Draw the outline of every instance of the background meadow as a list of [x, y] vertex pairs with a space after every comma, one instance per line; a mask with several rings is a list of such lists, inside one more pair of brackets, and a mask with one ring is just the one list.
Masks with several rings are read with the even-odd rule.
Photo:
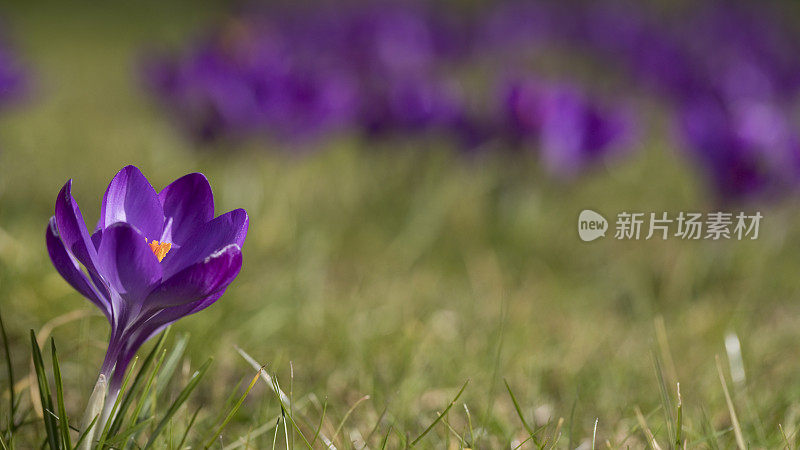
[[[400, 448], [424, 433], [469, 379], [469, 384], [447, 415], [416, 444], [423, 448], [646, 447], [651, 432], [662, 449], [674, 445], [679, 381], [683, 436], [689, 448], [733, 448], [738, 431], [752, 448], [793, 447], [800, 420], [797, 350], [800, 343], [800, 217], [786, 173], [758, 172], [778, 187], [729, 189], [724, 177], [697, 160], [675, 137], [672, 95], [628, 83], [624, 69], [549, 44], [532, 66], [538, 76], [559, 81], [564, 74], [605, 100], [623, 100], [636, 109], [637, 137], [623, 156], [593, 161], [590, 169], [563, 176], [518, 144], [488, 137], [466, 151], [464, 141], [439, 132], [419, 133], [403, 126], [376, 140], [355, 132], [326, 133], [310, 141], [264, 137], [238, 129], [216, 140], [198, 139], [142, 78], [148, 55], [181, 51], [206, 28], [227, 21], [231, 8], [221, 2], [149, 2], [100, 6], [87, 3], [6, 4], [1, 8], [5, 29], [29, 79], [22, 99], [4, 105], [0, 117], [0, 308], [8, 334], [23, 409], [30, 409], [28, 329], [53, 336], [57, 344], [69, 417], [81, 416], [105, 350], [108, 326], [102, 315], [60, 278], [47, 258], [43, 236], [58, 190], [69, 177], [88, 224], [96, 223], [103, 189], [122, 165], [137, 164], [158, 190], [185, 172], [203, 171], [215, 191], [217, 213], [242, 206], [251, 216], [242, 272], [223, 298], [208, 310], [175, 323], [165, 344], [172, 349], [188, 336], [184, 353], [157, 403], [168, 404], [195, 369], [211, 356], [214, 364], [157, 445], [174, 449], [197, 406], [202, 406], [187, 443], [200, 446], [256, 372], [236, 351], [238, 346], [266, 368], [293, 397], [300, 429], [310, 438], [317, 427], [340, 448], [381, 448]], [[576, 231], [577, 214], [587, 207], [613, 218], [619, 211], [760, 211], [764, 216], [758, 241], [613, 240], [579, 241]], [[268, 385], [258, 381], [213, 448], [264, 448], [306, 445], [271, 428], [282, 409]], [[491, 59], [461, 70], [463, 87], [507, 66]], [[20, 449], [40, 444], [43, 430], [31, 411], [16, 443]], [[496, 115], [487, 99], [470, 106], [482, 124]], [[717, 357], [733, 400], [727, 404], [718, 372]], [[460, 13], [480, 10], [481, 4], [447, 6]], [[786, 113], [788, 129], [797, 129], [792, 113]]]

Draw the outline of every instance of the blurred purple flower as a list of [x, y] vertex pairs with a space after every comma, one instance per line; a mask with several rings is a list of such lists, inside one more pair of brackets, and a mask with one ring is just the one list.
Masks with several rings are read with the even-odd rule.
[[25, 94], [28, 89], [28, 80], [24, 69], [17, 56], [12, 50], [6, 41], [8, 39], [2, 39], [2, 33], [0, 33], [0, 107], [19, 99]]
[[80, 210], [71, 193], [72, 179], [65, 184], [56, 200], [55, 215], [50, 219], [46, 234], [48, 252], [56, 269], [69, 284], [98, 307], [111, 323], [110, 341], [100, 374], [110, 381], [103, 421], [107, 418], [122, 383], [128, 365], [142, 344], [176, 320], [204, 309], [219, 299], [240, 271], [242, 260], [241, 249], [248, 229], [248, 215], [240, 208], [214, 218], [213, 193], [204, 175], [195, 173], [181, 177], [157, 193], [136, 166], [126, 166], [113, 178], [103, 198], [100, 219], [93, 234], [89, 234]]
[[582, 41], [590, 48], [622, 62], [641, 84], [661, 95], [675, 109], [682, 142], [707, 175], [719, 198], [729, 201], [758, 195], [784, 193], [793, 187], [798, 177], [798, 137], [792, 126], [792, 104], [797, 101], [800, 84], [800, 46], [796, 31], [785, 26], [768, 8], [740, 2], [709, 1], [699, 5], [688, 5], [674, 16], [630, 2], [611, 5], [606, 3], [589, 6], [582, 14]]
[[685, 103], [680, 110], [679, 124], [686, 146], [692, 155], [708, 173], [712, 187], [719, 198], [724, 201], [744, 199], [759, 195], [767, 195], [784, 193], [796, 187], [800, 170], [800, 140], [788, 121], [786, 112], [773, 103], [743, 102], [738, 103], [724, 102], [718, 98], [704, 97]]
[[695, 71], [696, 66], [682, 44], [674, 35], [671, 29], [656, 18], [647, 16], [638, 7], [631, 5], [615, 5], [600, 3], [586, 9], [582, 17], [583, 21], [580, 28], [579, 39], [585, 46], [599, 52], [611, 61], [620, 61], [629, 72], [647, 88], [659, 94], [675, 97], [691, 96], [698, 88], [698, 75]]
[[678, 27], [683, 36], [685, 49], [700, 76], [700, 86], [689, 95], [675, 99], [680, 131], [690, 153], [709, 175], [709, 180], [717, 195], [725, 201], [784, 194], [792, 190], [800, 179], [800, 139], [795, 129], [792, 110], [800, 92], [800, 63], [796, 56], [800, 50], [796, 33], [785, 26], [765, 8], [756, 8], [740, 2], [710, 3]]
[[796, 57], [800, 51], [800, 35], [781, 20], [776, 11], [764, 5], [755, 5], [742, 2], [710, 2], [689, 20], [683, 22], [679, 28], [695, 58], [694, 64], [705, 69], [709, 83], [732, 95], [739, 95], [740, 91], [744, 95], [775, 95], [779, 96], [796, 95], [800, 86], [800, 60]]
[[446, 54], [446, 38], [443, 34], [447, 31], [432, 16], [419, 5], [391, 2], [352, 10], [344, 19], [345, 39], [342, 50], [342, 56], [351, 62], [359, 73], [383, 76], [416, 75], [429, 72], [438, 65]]
[[452, 121], [447, 117], [457, 113], [460, 92], [440, 72], [443, 60], [454, 59], [464, 48], [451, 22], [418, 5], [394, 2], [359, 8], [323, 5], [311, 10], [300, 7], [263, 11], [249, 11], [215, 32], [183, 56], [151, 58], [144, 75], [147, 86], [190, 132], [204, 141], [229, 136], [270, 136], [286, 141], [303, 141], [339, 132], [400, 130], [408, 132], [427, 130], [434, 126], [446, 126]]
[[25, 79], [22, 71], [17, 67], [15, 59], [6, 51], [0, 48], [0, 105], [18, 97], [23, 91], [25, 83]]
[[367, 132], [371, 134], [394, 133], [414, 133], [430, 131], [435, 129], [448, 131], [457, 124], [464, 113], [462, 94], [458, 85], [443, 80], [424, 77], [407, 76], [391, 80], [385, 79], [373, 86], [364, 102], [361, 121]]
[[198, 45], [194, 51], [179, 59], [151, 58], [145, 65], [145, 82], [161, 101], [193, 135], [204, 141], [227, 137], [267, 135], [289, 141], [300, 141], [349, 127], [358, 110], [356, 81], [345, 71], [335, 68], [310, 67], [298, 58], [293, 58], [287, 43], [279, 36], [274, 36], [271, 30], [263, 30], [261, 36], [247, 24], [237, 22], [228, 30], [214, 35]]
[[548, 171], [559, 176], [568, 178], [574, 176], [606, 158], [617, 155], [630, 147], [633, 134], [633, 121], [627, 110], [620, 106], [601, 105], [573, 86], [564, 84], [549, 84], [533, 79], [511, 81], [506, 85], [503, 96], [509, 132], [524, 142], [532, 143], [538, 147], [544, 164]]
[[255, 124], [257, 116], [257, 107], [251, 86], [246, 83], [246, 79], [237, 73], [237, 65], [225, 60], [224, 56], [209, 49], [198, 50], [183, 62], [172, 61], [165, 58], [153, 58], [145, 65], [145, 81], [157, 96], [158, 100], [174, 113], [178, 121], [196, 137], [203, 141], [213, 140], [226, 135], [234, 135], [246, 131]]

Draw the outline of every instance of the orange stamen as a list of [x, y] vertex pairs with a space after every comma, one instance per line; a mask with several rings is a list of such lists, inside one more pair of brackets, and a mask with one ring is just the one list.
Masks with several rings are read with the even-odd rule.
[[160, 263], [163, 259], [170, 250], [171, 248], [171, 243], [166, 242], [162, 243], [156, 240], [151, 241], [153, 242], [148, 243], [149, 246], [158, 259]]

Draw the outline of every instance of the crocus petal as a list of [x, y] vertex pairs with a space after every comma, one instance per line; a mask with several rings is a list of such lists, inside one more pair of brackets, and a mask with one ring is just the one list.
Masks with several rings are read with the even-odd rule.
[[134, 166], [127, 166], [118, 172], [109, 185], [103, 199], [101, 209], [101, 217], [102, 227], [106, 228], [117, 222], [126, 222], [136, 227], [145, 236], [151, 240], [160, 239], [164, 222], [164, 215], [156, 192], [141, 172]]
[[185, 304], [165, 308], [155, 313], [140, 319], [132, 325], [119, 341], [122, 348], [116, 354], [116, 368], [126, 368], [129, 363], [143, 344], [162, 331], [168, 326], [179, 319], [203, 310], [217, 301], [224, 293], [227, 288], [226, 286], [219, 291], [204, 298]]
[[99, 249], [100, 244], [102, 240], [103, 230], [101, 229], [97, 229], [91, 236], [91, 240], [95, 248], [95, 249]]
[[119, 295], [127, 302], [129, 307], [138, 308], [149, 293], [161, 280], [162, 270], [158, 260], [146, 242], [145, 237], [132, 226], [126, 223], [117, 223], [105, 229], [98, 253], [99, 268], [102, 276]]
[[63, 186], [56, 201], [55, 210], [55, 220], [59, 234], [66, 249], [71, 253], [91, 272], [96, 270], [97, 253], [89, 235], [83, 218], [79, 208], [71, 194], [72, 179]]
[[210, 306], [218, 300], [225, 292], [227, 288], [226, 286], [219, 291], [204, 298], [180, 305], [165, 308], [142, 320], [133, 327], [135, 331], [131, 334], [138, 336], [139, 346], [166, 326], [182, 318], [198, 312]]
[[226, 247], [214, 253], [203, 260], [182, 270], [165, 281], [149, 295], [145, 303], [145, 309], [161, 308], [189, 303], [209, 296], [225, 288], [233, 281], [240, 271], [242, 263], [241, 248], [236, 244], [231, 244]]
[[187, 239], [206, 223], [214, 218], [214, 208], [213, 195], [208, 181], [202, 173], [192, 173], [179, 178], [159, 192], [159, 199], [162, 205], [165, 217], [165, 223], [164, 232], [161, 237], [160, 241], [175, 243], [182, 246]]
[[109, 302], [90, 282], [81, 270], [77, 260], [66, 249], [58, 233], [55, 217], [51, 217], [46, 233], [46, 242], [49, 255], [53, 264], [61, 276], [75, 289], [99, 308], [110, 321], [111, 319], [111, 306]]
[[249, 221], [247, 213], [242, 209], [236, 209], [220, 216], [205, 224], [196, 231], [188, 241], [192, 245], [185, 245], [173, 251], [169, 252], [162, 262], [164, 269], [164, 278], [167, 279], [193, 264], [200, 262], [214, 253], [232, 244], [242, 246], [246, 237]]
[[164, 327], [176, 321], [181, 318], [191, 315], [204, 309], [210, 306], [218, 300], [226, 292], [227, 286], [215, 293], [207, 297], [184, 304], [168, 307], [139, 319], [131, 328], [131, 331], [125, 336], [128, 341], [135, 339], [135, 336], [147, 336], [142, 343], [151, 337], [156, 330]]

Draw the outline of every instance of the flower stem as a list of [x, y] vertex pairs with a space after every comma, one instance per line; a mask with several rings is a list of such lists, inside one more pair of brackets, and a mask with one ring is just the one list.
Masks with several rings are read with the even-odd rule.
[[98, 428], [102, 428], [100, 421], [100, 415], [103, 410], [107, 391], [107, 378], [105, 374], [101, 373], [98, 378], [91, 395], [82, 419], [81, 433], [85, 435], [82, 442], [81, 450], [90, 450], [92, 447], [95, 433]]
[[106, 423], [115, 419], [111, 416], [112, 411], [121, 390], [117, 387], [115, 390], [112, 382], [112, 386], [109, 389], [101, 415], [97, 425], [101, 431], [104, 430]]

